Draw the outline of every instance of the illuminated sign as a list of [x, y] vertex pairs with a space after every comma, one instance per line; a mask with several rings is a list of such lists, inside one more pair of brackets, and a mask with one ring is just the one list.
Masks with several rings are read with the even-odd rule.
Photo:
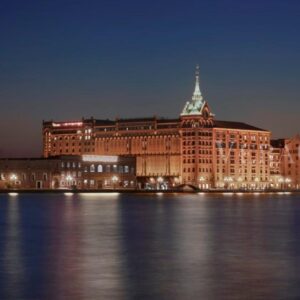
[[64, 127], [71, 126], [78, 127], [76, 126], [81, 126], [84, 124], [81, 122], [67, 122], [65, 123], [52, 123], [52, 126], [55, 127]]
[[105, 162], [114, 163], [118, 162], [118, 156], [114, 156], [96, 155], [82, 155], [82, 160], [86, 162]]

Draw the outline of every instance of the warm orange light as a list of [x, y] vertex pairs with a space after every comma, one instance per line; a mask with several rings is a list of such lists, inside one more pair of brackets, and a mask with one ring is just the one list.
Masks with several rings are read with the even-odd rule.
[[63, 123], [52, 123], [52, 126], [55, 127], [64, 127], [71, 126], [78, 127], [76, 126], [81, 126], [84, 124], [81, 122], [65, 122]]

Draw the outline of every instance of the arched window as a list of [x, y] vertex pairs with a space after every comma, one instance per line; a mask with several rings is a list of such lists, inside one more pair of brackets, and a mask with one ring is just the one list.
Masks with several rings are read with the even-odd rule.
[[110, 165], [106, 165], [106, 172], [110, 173], [111, 171], [111, 166]]
[[97, 171], [100, 173], [104, 172], [103, 171], [103, 166], [102, 165], [98, 165]]
[[95, 172], [95, 165], [93, 163], [90, 167], [90, 172]]

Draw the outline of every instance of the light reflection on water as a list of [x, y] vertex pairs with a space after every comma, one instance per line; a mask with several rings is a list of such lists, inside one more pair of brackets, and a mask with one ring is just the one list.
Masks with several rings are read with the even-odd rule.
[[0, 196], [0, 299], [200, 299], [300, 299], [300, 277], [299, 273], [300, 259], [300, 195], [274, 194], [255, 195], [249, 194], [232, 194], [224, 196], [220, 194], [169, 194], [155, 195], [107, 193], [107, 194], [37, 195]]

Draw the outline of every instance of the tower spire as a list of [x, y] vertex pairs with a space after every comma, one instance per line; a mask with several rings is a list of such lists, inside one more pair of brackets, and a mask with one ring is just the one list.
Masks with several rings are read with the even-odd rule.
[[181, 116], [192, 115], [203, 115], [204, 109], [206, 109], [206, 115], [211, 115], [211, 114], [208, 108], [206, 101], [204, 101], [203, 97], [200, 90], [199, 75], [199, 65], [196, 66], [195, 77], [195, 88], [192, 97], [191, 101], [187, 101], [181, 114]]
[[193, 102], [194, 101], [200, 100], [200, 102], [203, 98], [200, 90], [199, 75], [199, 66], [197, 63], [196, 67], [195, 76], [196, 79], [194, 92], [192, 98]]

